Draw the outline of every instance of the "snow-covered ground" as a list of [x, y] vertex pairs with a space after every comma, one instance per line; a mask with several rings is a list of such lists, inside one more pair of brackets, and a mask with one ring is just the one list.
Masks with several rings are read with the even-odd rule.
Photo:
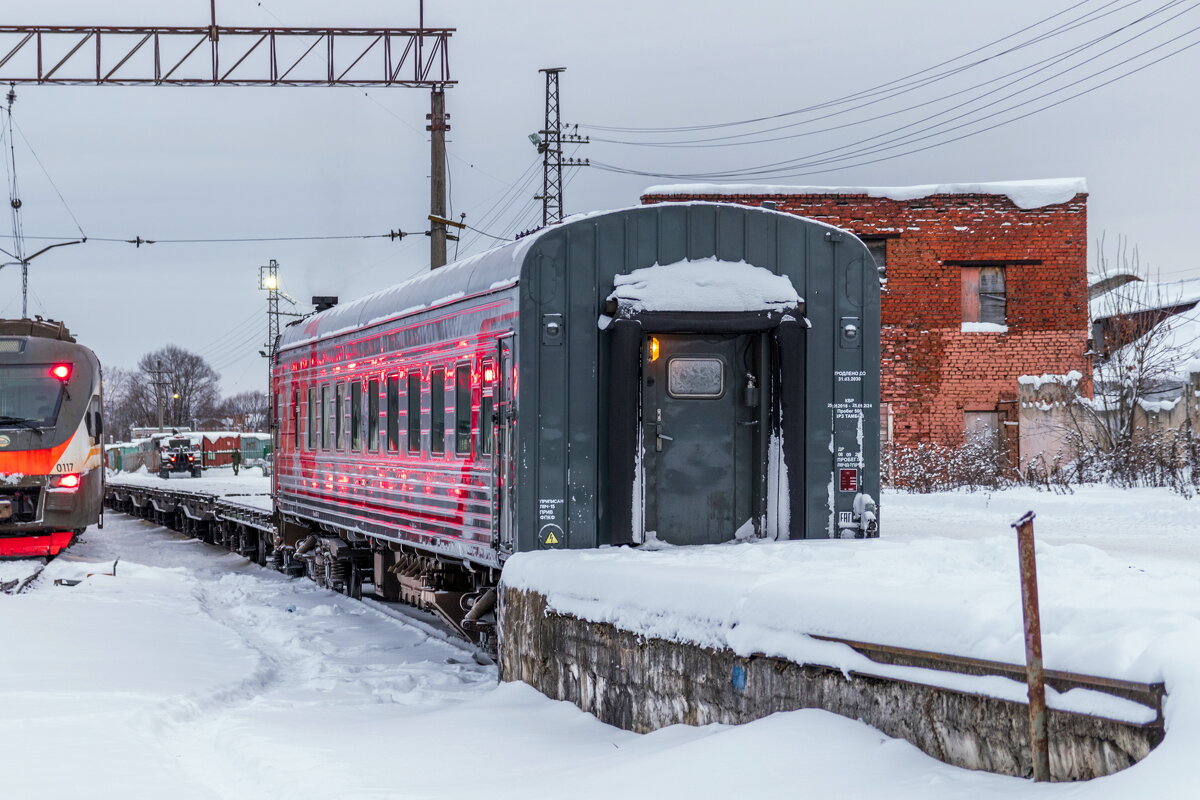
[[[1008, 524], [1030, 507], [1036, 510], [1049, 665], [1169, 683], [1167, 740], [1131, 770], [1084, 784], [1046, 785], [948, 767], [857, 722], [813, 710], [779, 714], [744, 726], [674, 727], [645, 736], [619, 731], [520, 685], [497, 685], [494, 668], [477, 664], [463, 647], [375, 610], [149, 524], [117, 515], [48, 567], [41, 581], [25, 596], [0, 596], [0, 797], [345, 798], [542, 798], [695, 798], [827, 796], [869, 798], [1189, 798], [1194, 796], [1200, 736], [1200, 528], [1193, 519], [1198, 505], [1164, 492], [1093, 490], [1065, 496], [1026, 492], [883, 497], [884, 540], [719, 546], [704, 549], [726, 555], [726, 568], [707, 563], [714, 593], [759, 560], [766, 572], [753, 578], [770, 589], [772, 567], [810, 560], [814, 608], [790, 609], [830, 632], [894, 641], [912, 634], [910, 645], [1020, 658], [1014, 647], [1015, 545]], [[52, 579], [108, 572], [119, 555], [116, 576], [97, 574], [75, 587], [55, 587]], [[646, 563], [689, 557], [669, 549], [645, 553]], [[763, 607], [764, 622], [779, 619], [779, 610]]]

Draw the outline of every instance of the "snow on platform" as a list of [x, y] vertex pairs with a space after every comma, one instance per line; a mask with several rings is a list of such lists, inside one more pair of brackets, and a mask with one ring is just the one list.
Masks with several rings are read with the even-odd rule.
[[271, 496], [271, 478], [262, 476], [262, 470], [255, 467], [242, 468], [236, 477], [230, 467], [211, 467], [205, 469], [201, 478], [195, 478], [182, 474], [173, 475], [166, 480], [148, 472], [120, 473], [109, 472], [107, 482], [111, 485], [144, 486], [158, 489], [218, 496], [226, 501], [266, 511], [273, 510], [273, 500]]

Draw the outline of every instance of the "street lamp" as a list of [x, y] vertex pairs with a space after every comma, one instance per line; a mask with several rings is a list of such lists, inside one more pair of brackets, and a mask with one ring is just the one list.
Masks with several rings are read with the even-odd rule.
[[22, 318], [28, 318], [27, 300], [28, 294], [28, 271], [29, 263], [35, 258], [56, 247], [85, 243], [86, 239], [56, 243], [48, 246], [29, 256], [23, 258], [0, 247], [0, 252], [12, 258], [17, 260], [0, 264], [0, 268], [18, 265], [22, 266]]

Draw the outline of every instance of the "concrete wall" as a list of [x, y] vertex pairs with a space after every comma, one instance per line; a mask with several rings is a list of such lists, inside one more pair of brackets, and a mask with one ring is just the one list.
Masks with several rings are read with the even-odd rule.
[[[526, 682], [551, 698], [570, 701], [608, 724], [643, 733], [673, 724], [744, 723], [782, 710], [821, 709], [860, 720], [891, 736], [905, 739], [932, 756], [956, 766], [1021, 776], [1032, 774], [1027, 747], [1027, 707], [1022, 704], [857, 673], [844, 676], [840, 670], [759, 656], [749, 657], [657, 639], [644, 639], [618, 628], [549, 612], [543, 595], [501, 587], [501, 667], [503, 680]], [[1162, 739], [1162, 724], [1138, 725], [1054, 711], [1050, 715], [1052, 774], [1056, 780], [1079, 780], [1116, 772], [1143, 758]]]

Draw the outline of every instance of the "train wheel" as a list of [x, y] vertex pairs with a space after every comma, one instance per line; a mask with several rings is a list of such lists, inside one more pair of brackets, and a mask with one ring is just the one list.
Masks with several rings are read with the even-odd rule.
[[259, 531], [256, 535], [257, 543], [254, 560], [261, 567], [265, 567], [268, 562], [268, 558], [271, 548], [264, 534]]
[[344, 593], [351, 598], [358, 600], [362, 600], [362, 578], [358, 566], [352, 562], [349, 566], [344, 585]]

